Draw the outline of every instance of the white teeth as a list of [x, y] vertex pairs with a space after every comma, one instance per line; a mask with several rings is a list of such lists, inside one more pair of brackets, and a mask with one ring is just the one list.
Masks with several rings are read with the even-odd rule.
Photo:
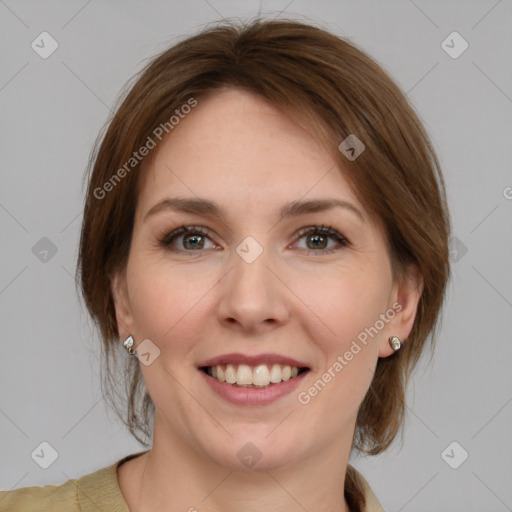
[[228, 364], [226, 367], [225, 374], [225, 381], [230, 384], [232, 384], [236, 383], [236, 374], [234, 368], [232, 364]]
[[270, 383], [270, 374], [267, 365], [259, 365], [254, 369], [252, 379], [252, 383], [256, 386], [268, 386]]
[[251, 369], [248, 365], [244, 365], [243, 364], [239, 365], [238, 370], [236, 374], [236, 383], [239, 385], [248, 385], [252, 384], [252, 373]]
[[280, 365], [276, 364], [274, 364], [271, 369], [270, 374], [270, 381], [273, 383], [277, 383], [281, 382], [281, 369]]
[[220, 365], [208, 368], [208, 374], [219, 381], [244, 387], [266, 387], [271, 384], [276, 384], [290, 379], [296, 377], [299, 373], [299, 368], [286, 365], [273, 364], [270, 369], [268, 365], [262, 364], [254, 367], [244, 364], [237, 365], [227, 364], [226, 366]]

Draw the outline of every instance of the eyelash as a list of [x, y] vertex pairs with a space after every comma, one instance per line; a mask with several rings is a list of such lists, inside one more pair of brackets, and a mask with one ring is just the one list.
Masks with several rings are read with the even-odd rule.
[[[351, 245], [348, 240], [336, 230], [330, 226], [319, 225], [315, 225], [301, 229], [297, 234], [298, 239], [308, 236], [315, 235], [322, 235], [327, 236], [337, 241], [339, 245], [328, 249], [320, 250], [308, 250], [308, 255], [312, 254], [316, 256], [333, 253], [341, 248]], [[170, 249], [169, 246], [180, 236], [188, 234], [197, 234], [205, 236], [209, 238], [208, 231], [200, 226], [187, 226], [183, 225], [178, 228], [160, 237], [158, 242], [159, 246], [175, 252], [186, 252], [190, 253], [197, 252], [203, 252], [200, 250], [196, 251], [183, 249]]]

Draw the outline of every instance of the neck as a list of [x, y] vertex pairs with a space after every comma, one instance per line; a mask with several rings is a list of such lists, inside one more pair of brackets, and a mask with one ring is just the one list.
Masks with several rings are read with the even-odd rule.
[[167, 432], [163, 435], [155, 422], [153, 449], [141, 457], [146, 459], [140, 462], [137, 480], [138, 493], [137, 506], [130, 509], [134, 512], [186, 511], [195, 512], [206, 509], [212, 512], [233, 512], [242, 509], [248, 512], [257, 512], [267, 508], [277, 512], [288, 512], [292, 510], [322, 510], [326, 512], [350, 512], [344, 497], [344, 484], [352, 437], [350, 432], [349, 443], [341, 443], [337, 446], [327, 446], [309, 457], [294, 461], [283, 467], [269, 468], [237, 470], [217, 464], [212, 458], [185, 444], [182, 439], [175, 443]]

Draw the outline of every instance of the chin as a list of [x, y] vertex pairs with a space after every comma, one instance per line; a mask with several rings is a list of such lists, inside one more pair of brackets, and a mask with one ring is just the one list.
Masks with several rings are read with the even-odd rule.
[[250, 433], [251, 428], [244, 428], [244, 434], [236, 435], [231, 431], [233, 437], [226, 436], [222, 443], [205, 448], [213, 462], [232, 471], [243, 472], [265, 472], [278, 470], [292, 464], [298, 458], [297, 445], [292, 436], [288, 435], [284, 430], [278, 436], [274, 433], [269, 435], [270, 430], [268, 426], [254, 425], [256, 432]]

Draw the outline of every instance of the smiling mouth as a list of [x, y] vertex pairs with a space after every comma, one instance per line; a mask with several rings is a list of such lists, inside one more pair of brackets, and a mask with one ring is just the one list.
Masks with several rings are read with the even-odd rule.
[[295, 366], [276, 364], [267, 365], [263, 364], [252, 366], [245, 364], [223, 364], [219, 365], [200, 367], [200, 370], [216, 380], [239, 387], [254, 388], [266, 388], [292, 379], [305, 372], [310, 370], [306, 367], [302, 368]]

